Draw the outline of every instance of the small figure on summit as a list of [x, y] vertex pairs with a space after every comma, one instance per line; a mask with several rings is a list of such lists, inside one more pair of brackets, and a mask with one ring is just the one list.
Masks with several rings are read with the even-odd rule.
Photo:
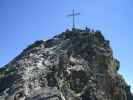
[[89, 28], [86, 26], [85, 28], [86, 32], [90, 32], [90, 28]]

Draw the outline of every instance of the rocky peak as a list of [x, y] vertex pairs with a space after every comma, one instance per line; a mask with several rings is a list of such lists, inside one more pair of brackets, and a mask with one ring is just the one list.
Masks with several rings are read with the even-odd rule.
[[133, 100], [133, 97], [130, 91], [130, 86], [127, 85], [123, 78], [118, 72], [120, 65], [118, 60], [113, 57], [113, 53], [108, 40], [106, 40], [100, 31], [94, 31], [86, 28], [86, 30], [76, 29], [71, 30], [67, 30], [64, 32], [46, 41], [37, 41], [29, 46], [18, 56], [8, 64], [0, 69], [0, 100]]

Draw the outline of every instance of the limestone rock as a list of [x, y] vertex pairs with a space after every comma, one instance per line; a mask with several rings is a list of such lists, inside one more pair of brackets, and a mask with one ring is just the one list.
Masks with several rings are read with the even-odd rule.
[[133, 96], [130, 91], [130, 85], [129, 87], [123, 78], [118, 72], [120, 65], [118, 60], [113, 57], [113, 53], [111, 47], [110, 49], [109, 41], [105, 39], [100, 31], [83, 30], [79, 29], [77, 29], [70, 31], [68, 30], [46, 41], [37, 41], [24, 50], [23, 52], [8, 64], [1, 68], [0, 69], [0, 100], [133, 100]]

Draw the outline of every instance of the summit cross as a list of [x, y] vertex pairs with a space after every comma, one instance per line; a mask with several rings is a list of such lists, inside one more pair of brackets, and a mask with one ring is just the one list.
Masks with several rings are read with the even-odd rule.
[[75, 16], [77, 16], [81, 14], [79, 13], [75, 13], [74, 8], [72, 14], [69, 14], [68, 17], [72, 17], [73, 19], [73, 29], [75, 29]]

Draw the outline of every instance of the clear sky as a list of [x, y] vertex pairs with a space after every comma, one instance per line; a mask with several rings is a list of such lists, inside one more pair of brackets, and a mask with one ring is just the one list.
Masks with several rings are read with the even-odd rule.
[[112, 49], [113, 49], [114, 55], [117, 59], [119, 59], [121, 67], [119, 72], [123, 75], [127, 82], [133, 87], [133, 51], [133, 0], [0, 0], [0, 56], [0, 66], [2, 66], [6, 64], [10, 61], [16, 56], [21, 53], [24, 48], [25, 48], [34, 41], [43, 39], [44, 40], [48, 39], [52, 37], [58, 33], [65, 31], [66, 28], [70, 28], [72, 23], [72, 19], [71, 18], [67, 18], [66, 15], [71, 13], [74, 7], [76, 11], [81, 13], [81, 15], [76, 18], [76, 24], [78, 28], [84, 28], [86, 25], [91, 28], [98, 29], [102, 31], [105, 37], [105, 38], [110, 40]]

